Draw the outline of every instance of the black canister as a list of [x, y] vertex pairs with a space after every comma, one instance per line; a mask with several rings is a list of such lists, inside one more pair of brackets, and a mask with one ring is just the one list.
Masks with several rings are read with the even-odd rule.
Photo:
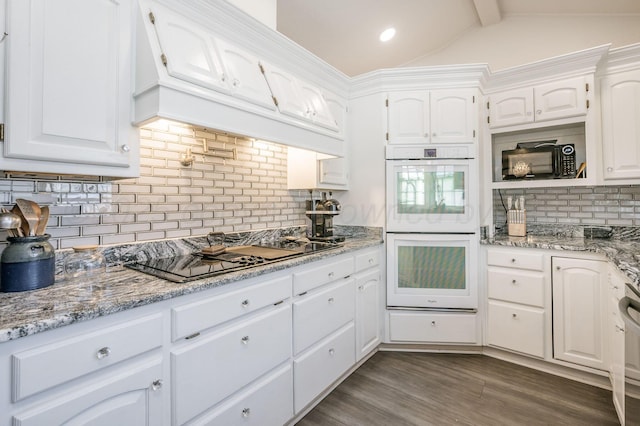
[[38, 289], [54, 284], [55, 278], [55, 252], [53, 247], [49, 242], [50, 234], [22, 237], [7, 237], [9, 244], [0, 255], [0, 292], [17, 292]]

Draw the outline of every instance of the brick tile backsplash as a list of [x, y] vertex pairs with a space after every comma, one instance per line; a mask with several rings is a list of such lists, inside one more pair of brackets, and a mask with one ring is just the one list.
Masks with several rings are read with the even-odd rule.
[[625, 226], [640, 226], [640, 186], [634, 185], [624, 186], [542, 188], [528, 189], [506, 189], [493, 191], [494, 224], [499, 228], [507, 222], [503, 204], [506, 206], [508, 196], [516, 197], [524, 196], [527, 213], [527, 223], [535, 224], [590, 225]]
[[[201, 235], [214, 230], [228, 232], [305, 225], [305, 193], [287, 190], [287, 148], [282, 145], [227, 136], [179, 123], [160, 121], [140, 129], [141, 147], [141, 177], [133, 179], [113, 180], [106, 178], [43, 175], [35, 177], [11, 173], [0, 180], [0, 205], [10, 209], [18, 198], [26, 198], [51, 207], [51, 216], [46, 232], [52, 235], [51, 242], [56, 249], [63, 249], [82, 244], [110, 245], [170, 238], [179, 238]], [[183, 166], [180, 161], [187, 148], [191, 148], [195, 161], [191, 166]], [[209, 152], [203, 152], [205, 140]], [[233, 158], [232, 149], [236, 149], [236, 159]]]

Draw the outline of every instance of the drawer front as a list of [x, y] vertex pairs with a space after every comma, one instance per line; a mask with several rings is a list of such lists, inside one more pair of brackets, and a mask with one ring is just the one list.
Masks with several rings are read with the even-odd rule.
[[106, 329], [85, 334], [59, 342], [14, 354], [12, 358], [13, 393], [12, 397], [14, 402], [39, 392], [89, 373], [96, 371], [161, 346], [162, 342], [162, 319], [160, 314], [155, 314], [133, 321], [110, 327]]
[[380, 261], [380, 250], [371, 250], [364, 253], [355, 256], [355, 271], [357, 272], [379, 265]]
[[294, 295], [298, 295], [328, 283], [351, 275], [354, 271], [354, 261], [353, 257], [349, 256], [318, 267], [306, 269], [302, 271], [293, 274], [293, 281]]
[[355, 310], [355, 279], [351, 278], [321, 289], [317, 292], [307, 294], [298, 298], [293, 305], [293, 322], [294, 354], [297, 354], [322, 338], [330, 334], [348, 322], [354, 320]]
[[294, 403], [295, 413], [299, 412], [351, 367], [355, 364], [355, 334], [353, 322], [334, 334], [294, 361]]
[[287, 304], [233, 325], [229, 328], [199, 342], [195, 339], [193, 344], [186, 345], [171, 353], [171, 362], [174, 405], [174, 423], [182, 424], [209, 408], [290, 358], [291, 346], [291, 307]]
[[542, 358], [544, 357], [544, 310], [494, 301], [489, 301], [488, 308], [488, 318], [487, 322], [488, 326], [488, 344], [508, 349]]
[[489, 249], [487, 255], [488, 266], [489, 265], [524, 269], [542, 271], [544, 270], [544, 257], [542, 253], [522, 253], [516, 248], [508, 250], [501, 250]]
[[287, 276], [277, 279], [271, 280], [245, 288], [205, 299], [197, 302], [177, 307], [172, 309], [172, 340], [177, 340], [257, 310], [289, 298], [291, 294], [291, 277]]
[[541, 307], [544, 307], [544, 294], [545, 282], [544, 273], [536, 272], [523, 271], [515, 269], [488, 267], [488, 298]]
[[241, 392], [206, 416], [188, 424], [194, 426], [238, 425], [255, 426], [281, 426], [293, 417], [293, 373], [291, 365], [287, 364], [286, 366], [257, 381], [246, 390]]
[[406, 342], [454, 343], [474, 344], [477, 340], [477, 315], [473, 313], [465, 314], [439, 313], [409, 312], [401, 312], [389, 312], [389, 332], [391, 341]]

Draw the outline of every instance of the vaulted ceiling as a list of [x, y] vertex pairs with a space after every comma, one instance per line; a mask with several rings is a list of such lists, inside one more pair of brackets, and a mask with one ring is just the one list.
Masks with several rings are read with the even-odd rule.
[[[355, 75], [376, 69], [400, 66], [415, 59], [438, 51], [467, 32], [480, 26], [490, 26], [511, 15], [559, 15], [582, 16], [628, 14], [640, 14], [640, 0], [405, 0], [277, 0], [277, 30], [347, 75]], [[397, 36], [387, 44], [377, 40], [381, 31], [392, 26], [397, 29]]]

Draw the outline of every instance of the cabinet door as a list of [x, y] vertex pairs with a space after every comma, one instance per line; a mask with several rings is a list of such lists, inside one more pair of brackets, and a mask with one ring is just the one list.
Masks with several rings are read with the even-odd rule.
[[334, 131], [338, 131], [338, 125], [327, 102], [321, 89], [303, 81], [298, 80], [300, 94], [308, 105], [307, 118], [317, 125]]
[[489, 117], [490, 115], [489, 127], [493, 128], [530, 123], [534, 122], [533, 105], [533, 90], [529, 88], [514, 90], [494, 94], [489, 97]]
[[604, 349], [606, 342], [604, 331], [606, 325], [606, 321], [603, 315], [607, 308], [607, 266], [606, 262], [592, 260], [552, 257], [553, 312], [554, 358], [578, 364], [603, 370], [607, 370], [608, 366]]
[[[610, 360], [609, 372], [612, 388], [613, 403], [622, 425], [625, 416], [624, 412], [625, 384], [625, 325], [619, 311], [618, 304], [621, 297], [624, 296], [625, 282], [616, 271], [610, 270], [608, 276], [609, 280], [608, 291], [608, 309], [606, 313], [609, 320], [607, 326], [608, 347]], [[610, 265], [610, 269], [614, 268]]]
[[426, 143], [430, 142], [430, 129], [429, 96], [429, 92], [425, 91], [404, 91], [400, 92], [391, 92], [388, 96], [388, 142], [392, 144], [421, 143]]
[[215, 48], [214, 41], [209, 32], [177, 14], [154, 4], [152, 11], [154, 26], [164, 57], [168, 74], [172, 77], [193, 83], [200, 86], [229, 93], [223, 68]]
[[602, 80], [601, 91], [603, 167], [605, 179], [617, 179], [640, 178], [640, 70], [635, 70], [608, 76]]
[[62, 397], [46, 403], [35, 405], [33, 409], [28, 409], [15, 415], [13, 419], [14, 423], [23, 426], [58, 425], [62, 424], [71, 426], [78, 425], [104, 426], [121, 425], [162, 425], [162, 368], [160, 360], [147, 360], [143, 362], [129, 363], [126, 369], [122, 369], [105, 380], [87, 383], [86, 385], [67, 392]]
[[535, 121], [544, 121], [582, 115], [587, 114], [587, 81], [586, 77], [577, 77], [579, 78], [570, 79], [538, 86], [537, 85], [534, 89]]
[[[2, 167], [16, 170], [61, 173], [84, 173], [90, 175], [135, 176], [138, 172], [138, 138], [130, 122], [131, 98], [132, 28], [133, 7], [130, 0], [116, 2], [92, 0], [27, 1], [10, 0], [7, 6], [10, 37], [5, 40], [7, 44], [7, 83], [6, 134]], [[85, 165], [108, 166], [102, 169]], [[114, 173], [106, 172], [110, 166]], [[30, 163], [24, 160], [39, 160]]]
[[431, 139], [432, 143], [473, 143], [475, 140], [477, 118], [477, 114], [475, 108], [475, 92], [472, 90], [436, 90], [431, 92], [430, 96], [431, 128]]
[[339, 189], [347, 189], [348, 181], [348, 161], [344, 158], [333, 158], [329, 159], [318, 160], [319, 166], [319, 174], [318, 178], [320, 186], [327, 185], [334, 185], [341, 188]]
[[292, 75], [272, 65], [261, 63], [264, 75], [275, 101], [278, 110], [283, 114], [298, 118], [307, 118], [307, 113], [309, 108], [307, 104], [300, 93], [296, 78]]
[[228, 43], [216, 38], [215, 43], [227, 75], [227, 81], [234, 96], [264, 107], [275, 110], [275, 108], [269, 87], [262, 74], [259, 60], [254, 55]]
[[375, 349], [380, 341], [381, 337], [380, 332], [380, 313], [381, 309], [380, 302], [380, 272], [378, 267], [356, 277], [356, 317], [355, 321], [356, 329], [356, 361], [358, 361]]

